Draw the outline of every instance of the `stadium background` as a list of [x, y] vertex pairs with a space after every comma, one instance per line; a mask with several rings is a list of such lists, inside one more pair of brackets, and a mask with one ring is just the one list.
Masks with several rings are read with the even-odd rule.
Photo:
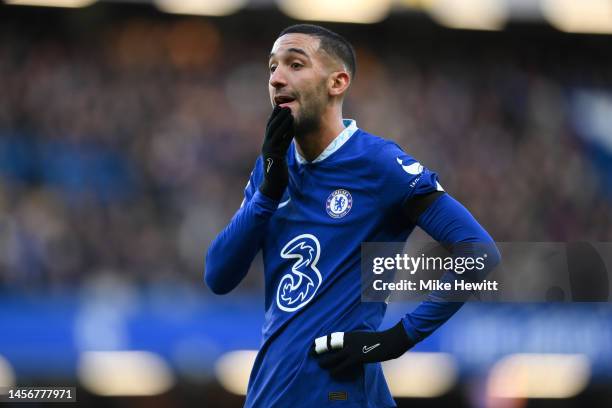
[[[259, 150], [270, 105], [267, 94], [267, 54], [279, 30], [297, 21], [285, 1], [282, 10], [270, 0], [252, 1], [225, 16], [187, 16], [161, 12], [151, 4], [98, 3], [77, 9], [0, 5], [0, 385], [75, 385], [82, 404], [101, 405], [239, 407], [253, 349], [257, 349], [263, 313], [262, 272], [259, 260], [243, 283], [230, 296], [216, 297], [203, 285], [204, 250], [240, 205], [242, 191]], [[598, 0], [581, 1], [585, 10], [600, 4], [601, 12], [579, 14], [569, 1], [468, 0], [474, 9], [464, 14], [453, 0], [407, 1], [399, 1], [369, 24], [323, 23], [349, 38], [358, 52], [357, 77], [343, 110], [363, 128], [396, 141], [427, 166], [438, 171], [443, 186], [467, 206], [497, 241], [609, 241], [612, 234], [612, 38], [609, 34], [569, 33], [564, 31], [612, 31], [612, 9]], [[527, 407], [612, 406], [612, 308], [607, 304], [471, 305], [406, 357], [384, 368], [400, 406]], [[587, 21], [567, 26], [554, 11], [566, 8]], [[384, 324], [388, 325], [415, 305], [393, 304]], [[506, 4], [507, 15], [490, 4]], [[372, 2], [370, 10], [389, 2]]]

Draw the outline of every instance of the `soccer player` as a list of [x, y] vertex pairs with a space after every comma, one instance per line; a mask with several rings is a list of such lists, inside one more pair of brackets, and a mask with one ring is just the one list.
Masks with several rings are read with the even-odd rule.
[[[353, 48], [342, 36], [320, 26], [301, 24], [283, 30], [273, 45], [269, 58], [269, 91], [273, 110], [266, 126], [261, 156], [257, 160], [245, 190], [242, 205], [230, 222], [209, 247], [206, 260], [205, 281], [215, 294], [226, 294], [236, 287], [245, 276], [257, 252], [262, 249], [265, 274], [265, 320], [262, 343], [251, 373], [245, 407], [304, 407], [327, 406], [358, 407], [395, 407], [383, 375], [380, 362], [398, 357], [438, 328], [458, 310], [462, 303], [438, 299], [427, 299], [389, 330], [377, 331], [386, 310], [385, 302], [361, 302], [360, 243], [365, 242], [404, 242], [417, 225], [438, 241], [447, 245], [462, 243], [489, 243], [493, 240], [464, 207], [443, 190], [435, 173], [420, 164], [394, 143], [360, 129], [354, 120], [342, 119], [342, 103], [355, 75], [356, 63]], [[493, 265], [499, 256], [496, 248], [488, 259]]]

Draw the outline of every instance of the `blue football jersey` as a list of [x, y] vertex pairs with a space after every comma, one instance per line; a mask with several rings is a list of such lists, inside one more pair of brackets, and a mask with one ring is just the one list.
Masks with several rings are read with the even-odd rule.
[[[251, 373], [245, 407], [312, 407], [317, 406], [352, 407], [395, 407], [379, 364], [365, 364], [355, 381], [336, 381], [308, 353], [314, 338], [338, 331], [377, 330], [387, 309], [384, 303], [361, 303], [360, 246], [362, 242], [376, 242], [405, 241], [414, 228], [402, 213], [402, 207], [412, 196], [442, 189], [436, 175], [407, 154], [396, 144], [358, 129], [354, 121], [345, 120], [345, 129], [315, 161], [307, 162], [299, 156], [293, 143], [288, 151], [289, 185], [270, 220], [262, 247], [265, 273], [265, 321], [262, 331], [262, 344]], [[245, 192], [245, 203], [252, 199], [263, 179], [263, 169], [260, 157], [256, 163]]]

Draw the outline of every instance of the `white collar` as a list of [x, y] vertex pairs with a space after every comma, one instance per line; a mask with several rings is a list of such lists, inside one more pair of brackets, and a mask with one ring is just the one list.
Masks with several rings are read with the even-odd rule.
[[[339, 149], [342, 145], [346, 143], [351, 136], [357, 131], [356, 121], [351, 119], [343, 119], [343, 123], [346, 128], [337, 136], [334, 139], [324, 150], [321, 154], [310, 163], [316, 163], [322, 161]], [[309, 163], [307, 160], [300, 155], [297, 148], [297, 144], [294, 143], [295, 147], [295, 157], [299, 164], [304, 164]]]

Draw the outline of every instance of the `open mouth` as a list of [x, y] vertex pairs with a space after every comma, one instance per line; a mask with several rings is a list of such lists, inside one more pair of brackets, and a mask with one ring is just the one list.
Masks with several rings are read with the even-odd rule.
[[277, 106], [284, 107], [295, 101], [295, 98], [294, 98], [290, 96], [283, 95], [279, 95], [279, 96], [274, 97], [274, 101]]

